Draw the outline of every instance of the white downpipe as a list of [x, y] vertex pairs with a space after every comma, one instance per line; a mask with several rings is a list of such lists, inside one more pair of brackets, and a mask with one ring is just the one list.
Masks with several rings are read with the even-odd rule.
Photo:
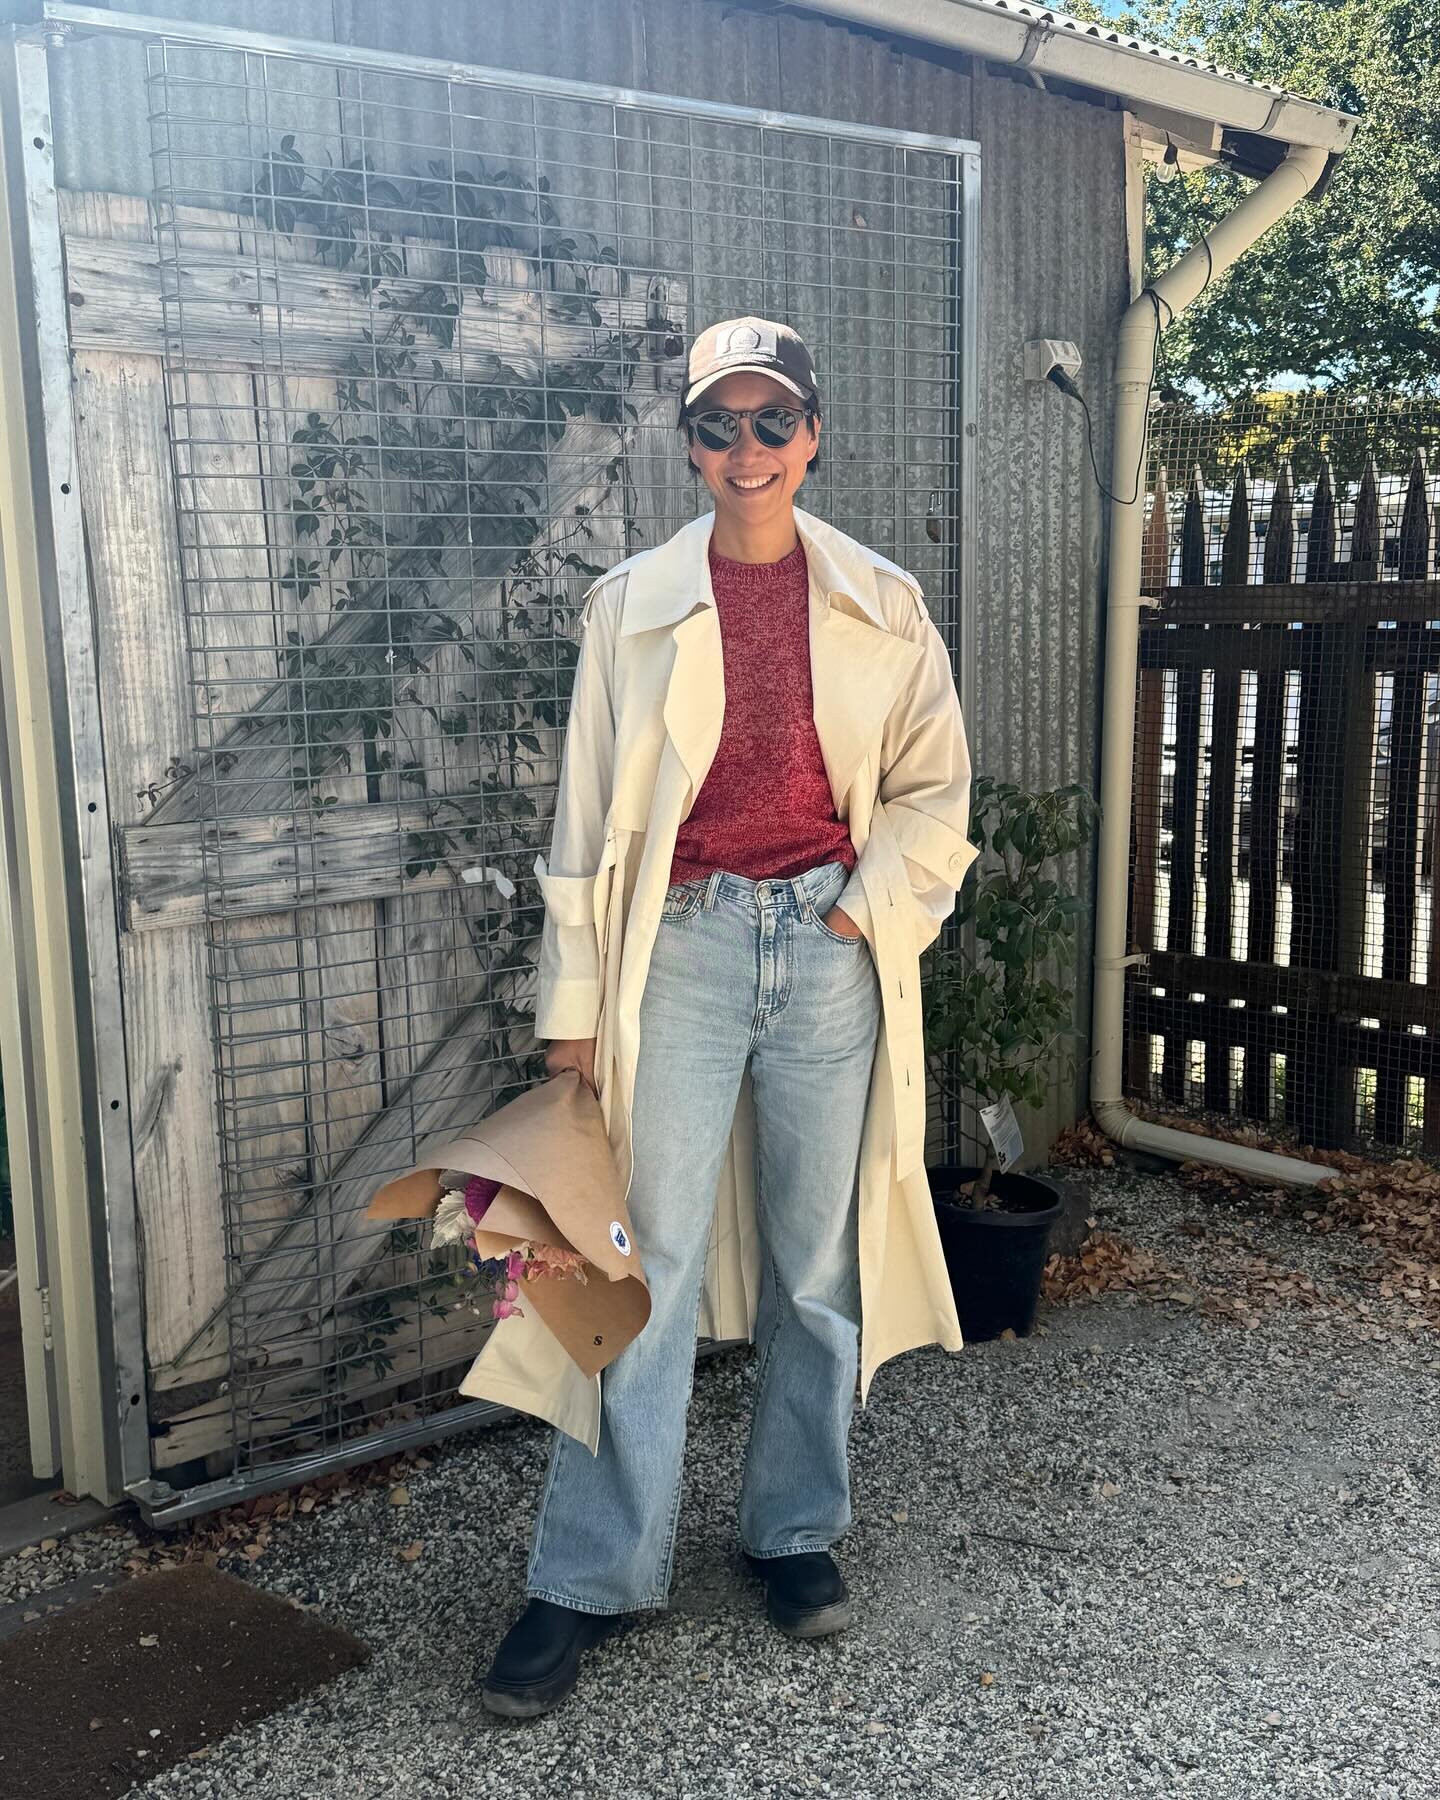
[[1180, 1160], [1195, 1159], [1287, 1184], [1313, 1185], [1334, 1172], [1326, 1166], [1153, 1124], [1136, 1118], [1122, 1100], [1124, 982], [1126, 963], [1143, 959], [1126, 955], [1134, 728], [1139, 637], [1147, 404], [1157, 333], [1197, 297], [1209, 280], [1232, 265], [1271, 225], [1305, 197], [1326, 165], [1324, 150], [1296, 146], [1277, 169], [1253, 189], [1209, 234], [1132, 302], [1121, 323], [1114, 380], [1114, 432], [1111, 481], [1110, 546], [1103, 711], [1103, 725], [1092, 1034], [1091, 1107], [1098, 1124], [1120, 1144]]

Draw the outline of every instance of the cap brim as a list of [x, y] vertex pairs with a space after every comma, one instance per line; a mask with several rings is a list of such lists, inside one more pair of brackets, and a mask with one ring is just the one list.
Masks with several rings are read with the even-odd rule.
[[732, 374], [743, 372], [751, 372], [766, 376], [787, 388], [803, 401], [812, 397], [804, 388], [772, 366], [756, 363], [741, 362], [715, 371], [701, 378], [685, 391], [685, 403], [687, 407], [716, 382]]

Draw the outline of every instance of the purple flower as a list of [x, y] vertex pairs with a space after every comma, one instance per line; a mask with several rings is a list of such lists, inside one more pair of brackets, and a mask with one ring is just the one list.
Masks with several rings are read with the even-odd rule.
[[465, 1199], [466, 1211], [473, 1224], [478, 1225], [500, 1188], [500, 1183], [473, 1175], [466, 1184]]

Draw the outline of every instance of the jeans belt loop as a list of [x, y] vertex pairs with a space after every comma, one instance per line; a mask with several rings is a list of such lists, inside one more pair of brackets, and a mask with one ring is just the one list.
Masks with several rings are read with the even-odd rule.
[[712, 871], [706, 883], [702, 901], [703, 908], [707, 911], [712, 911], [715, 905], [720, 885], [723, 878], [723, 871], [717, 869]]

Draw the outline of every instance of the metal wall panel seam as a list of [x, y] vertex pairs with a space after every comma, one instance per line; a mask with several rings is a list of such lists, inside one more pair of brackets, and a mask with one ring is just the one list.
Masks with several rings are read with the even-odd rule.
[[28, 497], [35, 536], [38, 615], [20, 618], [30, 655], [29, 678], [48, 682], [48, 703], [32, 688], [33, 718], [49, 722], [48, 740], [33, 745], [54, 836], [30, 841], [35, 931], [53, 935], [35, 957], [37, 1004], [54, 1045], [46, 1094], [55, 1261], [67, 1482], [105, 1501], [117, 1499], [126, 1482], [149, 1475], [149, 1451], [130, 1125], [109, 814], [105, 785], [92, 618], [77, 470], [62, 248], [54, 173], [46, 46], [13, 39], [3, 62], [10, 224], [18, 277], [30, 303], [19, 311], [19, 365], [28, 431]]

